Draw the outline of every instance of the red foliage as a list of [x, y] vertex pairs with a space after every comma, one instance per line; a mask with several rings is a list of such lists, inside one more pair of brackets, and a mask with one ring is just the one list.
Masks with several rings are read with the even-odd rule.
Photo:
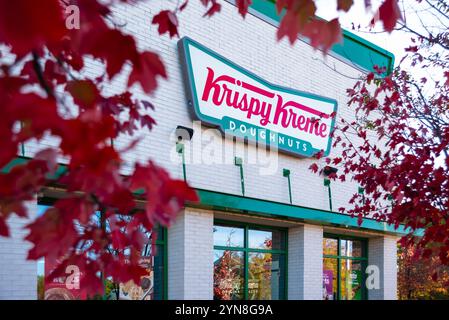
[[[334, 146], [341, 147], [341, 155], [327, 161], [339, 166], [343, 174], [338, 178], [343, 181], [349, 176], [353, 181], [357, 182], [364, 192], [354, 194], [350, 201], [351, 207], [346, 212], [358, 217], [361, 224], [363, 216], [387, 222], [396, 228], [402, 224], [410, 234], [403, 239], [402, 245], [406, 246], [413, 244], [419, 257], [426, 259], [437, 256], [440, 264], [449, 265], [449, 225], [448, 221], [449, 203], [448, 191], [449, 187], [449, 115], [447, 107], [449, 103], [448, 84], [442, 76], [438, 79], [419, 77], [415, 78], [414, 69], [408, 70], [399, 67], [386, 77], [384, 68], [375, 67], [375, 73], [370, 73], [348, 90], [349, 104], [355, 108], [355, 119], [350, 121], [340, 119], [343, 125], [338, 127]], [[445, 28], [437, 37], [421, 37], [417, 41], [419, 49], [410, 51], [408, 60], [412, 66], [421, 69], [431, 68], [433, 73], [444, 75], [449, 68], [447, 52], [448, 35]], [[412, 235], [419, 229], [424, 235], [415, 239]], [[434, 45], [437, 51], [446, 50], [444, 55], [432, 53]], [[316, 166], [310, 166], [311, 171], [317, 172]], [[428, 91], [429, 82], [433, 88]]]
[[401, 14], [400, 9], [396, 0], [385, 0], [379, 8], [379, 17], [381, 21], [382, 19], [383, 25], [385, 30], [389, 32], [393, 30], [396, 24], [397, 20], [401, 19]]
[[177, 30], [178, 24], [178, 20], [175, 13], [169, 10], [164, 10], [159, 13], [160, 14], [155, 15], [152, 21], [152, 24], [158, 24], [158, 31], [161, 35], [167, 32], [169, 33], [170, 37], [177, 36], [178, 36], [178, 32]]
[[[155, 223], [169, 224], [186, 201], [197, 201], [197, 196], [184, 181], [172, 180], [165, 170], [150, 162], [136, 166], [128, 177], [121, 176], [124, 151], [115, 149], [110, 142], [123, 133], [132, 135], [140, 127], [151, 129], [155, 122], [148, 113], [153, 107], [150, 102], [136, 100], [128, 89], [137, 83], [148, 95], [156, 89], [159, 78], [168, 77], [161, 58], [155, 52], [139, 50], [133, 37], [107, 23], [111, 5], [119, 1], [79, 0], [64, 1], [48, 0], [40, 6], [29, 0], [0, 0], [0, 43], [9, 46], [14, 56], [7, 62], [0, 60], [0, 95], [2, 99], [0, 123], [0, 169], [15, 159], [20, 144], [49, 134], [59, 139], [59, 146], [39, 152], [35, 158], [0, 175], [0, 235], [9, 236], [7, 220], [13, 212], [22, 218], [28, 216], [23, 202], [33, 199], [44, 186], [57, 185], [65, 188], [67, 197], [58, 201], [40, 217], [28, 225], [29, 233], [27, 238], [33, 245], [28, 257], [33, 260], [42, 257], [58, 262], [52, 276], [59, 277], [67, 265], [76, 264], [82, 271], [81, 283], [89, 292], [97, 292], [101, 286], [99, 271], [118, 282], [126, 282], [131, 279], [138, 280], [144, 270], [139, 266], [141, 246], [147, 241], [146, 232], [152, 229]], [[283, 0], [277, 2], [278, 10], [287, 9], [279, 29], [278, 37], [287, 36], [293, 44], [299, 34], [309, 37], [313, 46], [327, 50], [342, 37], [338, 20], [327, 22], [313, 18], [316, 10], [313, 0]], [[168, 33], [170, 37], [178, 35], [178, 14], [189, 4], [185, 1], [173, 11], [165, 10], [154, 16], [152, 23], [157, 25], [159, 33]], [[125, 90], [110, 97], [100, 89], [119, 73], [126, 63], [131, 68]], [[66, 3], [78, 5], [81, 21], [79, 29], [68, 29], [64, 24]], [[83, 71], [87, 57], [92, 57], [104, 64], [105, 75], [93, 78]], [[199, 0], [206, 10], [204, 15], [210, 17], [219, 12], [221, 7], [217, 0]], [[236, 2], [241, 15], [245, 16], [252, 1], [242, 0]], [[66, 170], [55, 176], [56, 162], [63, 157], [67, 161]], [[381, 14], [388, 27], [393, 26], [397, 15]], [[135, 195], [138, 190], [146, 206], [137, 208]], [[339, 1], [339, 9], [348, 10], [353, 1]], [[77, 111], [66, 115], [61, 111], [73, 108]], [[65, 97], [73, 98], [74, 105], [67, 105]], [[13, 71], [23, 63], [20, 75]], [[24, 87], [39, 88], [24, 93]], [[387, 6], [392, 7], [397, 1], [387, 1]]]
[[[319, 48], [326, 52], [335, 44], [342, 40], [342, 33], [339, 22], [337, 18], [330, 21], [326, 21], [315, 17], [316, 5], [314, 0], [276, 0], [276, 7], [279, 14], [285, 9], [285, 15], [282, 20], [277, 35], [279, 40], [286, 36], [292, 44], [297, 40], [298, 36], [303, 36], [309, 39], [311, 44], [315, 48]], [[397, 0], [386, 0], [381, 4], [379, 17], [387, 31], [391, 31], [400, 17], [400, 12], [397, 4]], [[339, 0], [337, 3], [337, 10], [349, 11], [353, 4], [353, 0]], [[369, 7], [370, 3], [366, 1], [365, 6]]]
[[337, 10], [341, 10], [347, 12], [351, 8], [353, 4], [353, 0], [337, 0]]
[[251, 5], [252, 1], [253, 0], [237, 0], [236, 2], [238, 9], [239, 13], [244, 17], [248, 11], [248, 7]]
[[[32, 200], [42, 187], [56, 184], [65, 188], [67, 197], [58, 201], [41, 216], [27, 226], [30, 232], [26, 239], [34, 245], [28, 255], [29, 260], [44, 257], [50, 261], [59, 261], [51, 277], [64, 275], [65, 266], [75, 263], [82, 271], [81, 286], [90, 293], [98, 292], [102, 285], [97, 271], [102, 271], [105, 277], [111, 276], [122, 283], [134, 278], [137, 282], [144, 270], [140, 270], [139, 259], [142, 246], [149, 241], [145, 234], [157, 223], [167, 226], [187, 201], [197, 201], [196, 193], [184, 182], [170, 178], [166, 171], [151, 162], [136, 167], [129, 177], [120, 175], [123, 153], [109, 144], [122, 133], [132, 133], [141, 126], [151, 128], [155, 122], [146, 109], [151, 103], [134, 100], [132, 92], [126, 91], [107, 97], [100, 88], [107, 78], [90, 78], [83, 73], [84, 59], [89, 55], [103, 62], [109, 79], [115, 76], [127, 62], [132, 65], [128, 81], [128, 88], [138, 82], [146, 93], [152, 93], [157, 86], [159, 77], [167, 77], [164, 66], [157, 53], [137, 50], [134, 38], [110, 27], [105, 20], [110, 6], [93, 0], [81, 0], [75, 2], [80, 8], [82, 22], [79, 29], [67, 29], [64, 24], [64, 7], [61, 1], [50, 0], [40, 7], [27, 0], [9, 1], [0, 0], [0, 43], [7, 44], [16, 55], [13, 63], [1, 62], [0, 90], [2, 114], [0, 121], [0, 166], [3, 167], [15, 158], [20, 144], [34, 138], [41, 139], [46, 132], [60, 139], [60, 146], [42, 151], [25, 164], [16, 166], [0, 175], [0, 235], [9, 236], [7, 220], [13, 212], [22, 218], [28, 216], [23, 201]], [[62, 156], [68, 160], [65, 171], [57, 177], [48, 178], [55, 173], [56, 163]], [[146, 201], [146, 206], [138, 210], [135, 194], [138, 190]], [[60, 107], [76, 109], [75, 116], [61, 115]], [[23, 59], [26, 64], [19, 75], [11, 71]], [[31, 84], [38, 85], [40, 90], [23, 93], [23, 88]], [[67, 105], [62, 95], [72, 97], [75, 106]], [[116, 223], [118, 213], [126, 219]], [[101, 212], [101, 219], [94, 219], [96, 212]], [[129, 115], [124, 122], [123, 114]], [[106, 221], [110, 230], [105, 229]]]

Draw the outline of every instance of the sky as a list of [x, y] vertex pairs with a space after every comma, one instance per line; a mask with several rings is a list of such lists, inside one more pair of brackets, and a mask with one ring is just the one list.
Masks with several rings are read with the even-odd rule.
[[[336, 1], [328, 0], [317, 0], [317, 15], [325, 19], [330, 20], [336, 17], [340, 17], [340, 22], [343, 28], [354, 33], [363, 38], [391, 52], [395, 55], [395, 64], [398, 64], [405, 53], [404, 48], [408, 47], [411, 43], [410, 39], [410, 35], [402, 31], [394, 31], [391, 33], [382, 32], [382, 23], [379, 21], [371, 31], [369, 27], [370, 22], [383, 0], [371, 0], [372, 6], [370, 10], [365, 8], [364, 0], [354, 0], [354, 5], [347, 13], [336, 10]], [[430, 24], [435, 18], [428, 13], [428, 6], [424, 1], [420, 5], [417, 0], [399, 0], [399, 6], [403, 12], [406, 24], [418, 29], [422, 30], [420, 18], [427, 24]], [[352, 22], [357, 28], [360, 24], [360, 31], [352, 29]]]
[[[354, 0], [354, 6], [346, 13], [336, 11], [336, 1], [328, 0], [316, 0], [317, 8], [317, 16], [330, 20], [339, 16], [342, 28], [346, 29], [371, 42], [389, 51], [395, 55], [395, 66], [397, 66], [406, 53], [404, 49], [412, 45], [411, 38], [411, 34], [407, 32], [395, 30], [391, 33], [382, 32], [382, 25], [380, 22], [370, 31], [369, 25], [372, 18], [383, 0], [371, 0], [372, 4], [372, 10], [365, 10], [364, 0]], [[433, 15], [434, 10], [429, 10], [429, 2], [434, 4], [434, 0], [429, 0], [418, 2], [418, 0], [399, 0], [399, 7], [401, 8], [404, 23], [413, 29], [424, 34], [427, 33], [423, 26], [424, 24], [429, 31], [442, 30], [441, 26], [446, 26], [443, 30], [449, 30], [449, 20], [442, 17]], [[429, 80], [425, 85], [422, 85], [424, 96], [430, 96], [435, 92], [434, 81], [440, 81], [445, 77], [442, 73], [444, 70], [440, 68], [431, 68], [423, 69], [420, 65], [414, 68], [406, 61], [400, 66], [411, 73], [416, 80], [425, 77]], [[437, 166], [444, 166], [444, 156], [443, 154], [434, 161]], [[360, 23], [360, 31], [356, 30], [352, 30], [352, 22], [357, 28]], [[432, 51], [440, 50], [440, 52], [444, 52], [444, 50], [435, 46]]]
[[[354, 0], [354, 4], [348, 12], [337, 11], [337, 0], [316, 0], [317, 10], [317, 16], [330, 20], [339, 16], [341, 27], [393, 53], [395, 57], [395, 66], [398, 66], [402, 58], [408, 53], [404, 50], [413, 44], [411, 40], [412, 35], [409, 31], [395, 30], [390, 33], [384, 32], [381, 21], [377, 23], [374, 28], [370, 28], [370, 22], [377, 11], [383, 0], [371, 0], [371, 9], [365, 9], [365, 0]], [[412, 29], [424, 34], [428, 34], [423, 25], [430, 31], [440, 31], [449, 29], [449, 19], [446, 19], [441, 16], [435, 16], [428, 3], [435, 3], [436, 0], [398, 0], [399, 6], [402, 12], [403, 22]], [[401, 65], [402, 69], [410, 72], [416, 80], [424, 77], [429, 80], [426, 84], [422, 85], [424, 96], [430, 96], [435, 92], [434, 81], [440, 81], [444, 79], [443, 68], [430, 68], [424, 69], [419, 65], [413, 68], [410, 64], [411, 60], [407, 58]], [[434, 45], [432, 52], [439, 50], [442, 54], [444, 50]], [[353, 29], [353, 23], [357, 29]], [[440, 29], [445, 25], [445, 29]]]

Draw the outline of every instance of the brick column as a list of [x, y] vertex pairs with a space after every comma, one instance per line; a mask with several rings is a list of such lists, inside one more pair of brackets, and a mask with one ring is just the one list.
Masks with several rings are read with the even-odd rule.
[[209, 300], [213, 299], [213, 212], [205, 210], [187, 208], [178, 217], [174, 224], [168, 230], [168, 298], [182, 300], [192, 299], [199, 300]]
[[322, 289], [323, 255], [322, 248], [323, 234], [323, 230], [321, 226], [306, 225], [289, 229], [288, 238], [288, 300], [320, 300], [323, 298]]
[[31, 222], [37, 216], [37, 200], [26, 202], [29, 218], [27, 219], [19, 218], [13, 214], [7, 221], [11, 236], [8, 238], [0, 237], [0, 300], [37, 300], [37, 261], [26, 261], [28, 251], [31, 247], [30, 243], [25, 241], [24, 237], [28, 234], [27, 230], [23, 229], [25, 225]]
[[369, 239], [368, 252], [368, 264], [378, 266], [380, 273], [379, 289], [374, 289], [368, 290], [368, 300], [397, 300], [397, 242], [398, 238], [393, 236], [383, 236]]

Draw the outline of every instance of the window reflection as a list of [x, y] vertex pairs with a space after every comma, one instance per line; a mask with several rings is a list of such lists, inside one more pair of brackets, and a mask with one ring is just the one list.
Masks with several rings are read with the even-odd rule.
[[248, 234], [249, 248], [254, 249], [271, 249], [280, 250], [284, 249], [284, 233], [277, 230], [261, 230], [249, 229]]
[[284, 268], [283, 263], [282, 256], [278, 254], [266, 253], [249, 253], [248, 290], [248, 299], [253, 300], [276, 300], [281, 299], [281, 292], [283, 292], [283, 272], [280, 271]]
[[362, 300], [362, 263], [363, 262], [345, 259], [341, 261], [341, 293], [340, 291], [341, 300]]
[[234, 300], [243, 299], [244, 295], [243, 289], [244, 273], [244, 267], [243, 252], [226, 250], [214, 250], [214, 299], [223, 300]]
[[214, 240], [214, 246], [239, 247], [244, 247], [244, 229], [240, 228], [224, 226], [219, 226], [215, 225], [213, 228]]
[[249, 237], [249, 246], [250, 248], [259, 249], [271, 249], [272, 247], [272, 232], [270, 231], [254, 230], [249, 230], [248, 239]]
[[341, 256], [354, 257], [361, 257], [362, 255], [362, 243], [361, 241], [347, 240], [341, 240]]
[[323, 300], [337, 300], [338, 280], [338, 260], [335, 258], [324, 258], [323, 261]]
[[215, 255], [214, 264], [214, 299], [232, 300], [237, 299], [264, 300], [285, 299], [285, 236], [285, 232], [281, 230], [268, 230], [263, 228], [243, 226], [239, 227], [214, 225], [214, 234]]
[[328, 238], [324, 238], [323, 241], [323, 254], [326, 255], [332, 255], [337, 256], [338, 254], [338, 240], [336, 239]]

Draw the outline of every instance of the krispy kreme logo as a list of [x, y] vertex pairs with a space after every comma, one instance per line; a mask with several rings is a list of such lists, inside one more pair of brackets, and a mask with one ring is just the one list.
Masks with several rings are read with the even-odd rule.
[[337, 105], [335, 100], [306, 93], [300, 91], [271, 84], [212, 51], [187, 38], [183, 38], [179, 44], [186, 77], [188, 98], [197, 117], [204, 122], [219, 126], [228, 133], [255, 141], [271, 145], [286, 151], [304, 156], [310, 156], [321, 151], [325, 154], [329, 154], [331, 137]]

